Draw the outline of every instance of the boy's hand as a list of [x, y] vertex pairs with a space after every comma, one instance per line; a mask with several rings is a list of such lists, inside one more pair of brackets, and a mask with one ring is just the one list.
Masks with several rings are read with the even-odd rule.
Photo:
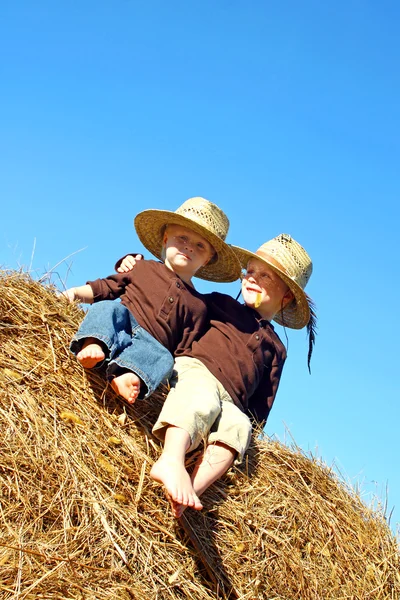
[[136, 264], [137, 260], [142, 260], [142, 256], [143, 255], [137, 254], [135, 258], [133, 255], [129, 255], [124, 258], [121, 263], [117, 270], [118, 273], [126, 273], [132, 270]]
[[73, 303], [75, 301], [76, 297], [76, 288], [70, 288], [60, 293], [60, 296], [62, 296], [66, 298], [69, 302], [69, 303]]
[[86, 284], [85, 285], [76, 287], [70, 288], [62, 292], [59, 296], [64, 296], [71, 304], [76, 300], [80, 302], [92, 304], [94, 300], [93, 290], [90, 285]]

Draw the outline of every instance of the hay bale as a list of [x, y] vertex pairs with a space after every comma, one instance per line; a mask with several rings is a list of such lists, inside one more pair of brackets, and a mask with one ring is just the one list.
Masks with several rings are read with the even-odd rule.
[[192, 598], [196, 600], [222, 598], [293, 600], [338, 599], [400, 599], [399, 547], [382, 514], [365, 506], [359, 497], [330, 469], [300, 451], [271, 441], [254, 439], [244, 469], [232, 471], [203, 495], [205, 509], [199, 513], [188, 509], [179, 523], [173, 519], [160, 486], [149, 480], [148, 471], [161, 450], [149, 432], [165, 395], [163, 390], [131, 407], [122, 402], [106, 384], [102, 372], [86, 373], [68, 351], [69, 342], [84, 313], [56, 296], [53, 289], [42, 285], [21, 272], [0, 272], [0, 320], [0, 420], [1, 426], [0, 489], [0, 594], [2, 599], [140, 599], [153, 600]]

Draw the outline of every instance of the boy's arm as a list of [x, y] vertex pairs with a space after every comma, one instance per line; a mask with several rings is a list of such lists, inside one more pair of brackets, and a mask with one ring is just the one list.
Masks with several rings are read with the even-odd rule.
[[70, 303], [75, 302], [73, 301], [78, 300], [81, 302], [91, 304], [93, 303], [94, 297], [93, 291], [91, 286], [87, 284], [86, 285], [70, 288], [61, 293], [65, 296]]
[[103, 300], [115, 300], [125, 293], [126, 289], [132, 282], [133, 274], [128, 272], [129, 273], [118, 274], [114, 274], [104, 278], [100, 278], [92, 281], [88, 281], [85, 285], [68, 289], [60, 294], [66, 297], [71, 303], [76, 300], [82, 302], [91, 304]]
[[[84, 303], [92, 304], [94, 301], [94, 293], [92, 288], [88, 283], [86, 285], [70, 288], [62, 292], [61, 295], [67, 298], [67, 300], [71, 303], [77, 300]], [[127, 273], [133, 269], [136, 264], [136, 262], [144, 258], [142, 254], [131, 254], [125, 256], [118, 260], [115, 266], [115, 270], [119, 273]]]

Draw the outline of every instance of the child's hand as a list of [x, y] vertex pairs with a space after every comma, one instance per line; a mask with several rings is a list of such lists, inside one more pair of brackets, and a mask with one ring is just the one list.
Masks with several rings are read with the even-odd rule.
[[72, 303], [75, 301], [76, 297], [76, 288], [70, 288], [60, 293], [60, 297], [64, 297], [70, 302], [68, 303]]
[[92, 304], [94, 300], [93, 290], [89, 284], [84, 284], [86, 285], [70, 288], [60, 293], [60, 296], [64, 296], [69, 302], [69, 303], [73, 303], [75, 301]]
[[142, 255], [138, 254], [135, 258], [133, 255], [129, 255], [124, 258], [121, 263], [117, 270], [118, 273], [126, 273], [132, 270], [136, 264], [136, 261], [143, 259]]

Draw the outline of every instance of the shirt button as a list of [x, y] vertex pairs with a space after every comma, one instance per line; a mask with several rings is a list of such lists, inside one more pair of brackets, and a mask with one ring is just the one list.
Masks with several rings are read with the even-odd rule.
[[180, 282], [176, 282], [176, 287], [178, 288], [182, 287], [181, 286]]
[[171, 295], [168, 299], [170, 303], [173, 303], [174, 301], [174, 299]]
[[259, 340], [259, 336], [257, 333], [255, 337], [256, 337], [256, 340]]

